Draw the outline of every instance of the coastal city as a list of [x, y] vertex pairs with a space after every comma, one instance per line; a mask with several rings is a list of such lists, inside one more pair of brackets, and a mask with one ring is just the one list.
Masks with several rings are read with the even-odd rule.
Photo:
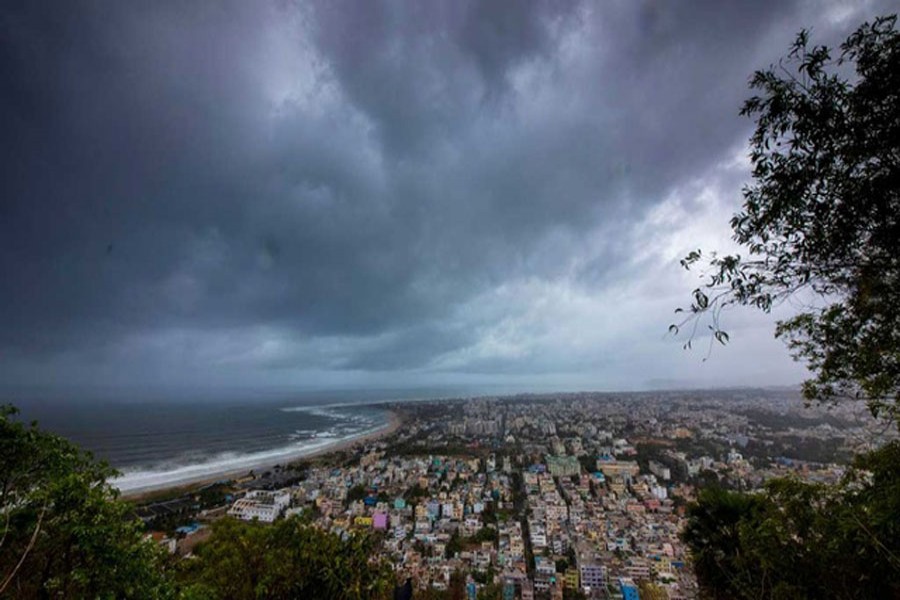
[[783, 2], [292, 0], [157, 2], [14, 0], [0, 3], [0, 431], [0, 600], [900, 600], [900, 0], [788, 0]]
[[698, 597], [689, 554], [681, 538], [687, 507], [705, 485], [752, 492], [774, 477], [793, 476], [805, 481], [837, 482], [850, 457], [894, 432], [880, 431], [862, 407], [806, 407], [795, 390], [742, 390], [616, 394], [592, 393], [536, 395], [396, 403], [384, 406], [395, 414], [397, 424], [386, 437], [370, 438], [334, 452], [173, 493], [146, 495], [135, 508], [152, 538], [177, 557], [187, 558], [207, 538], [211, 522], [228, 516], [265, 525], [294, 515], [342, 536], [367, 535], [376, 537], [380, 555], [391, 563], [399, 583], [408, 579], [420, 595], [456, 592], [453, 597], [519, 599], [617, 598], [682, 599]]

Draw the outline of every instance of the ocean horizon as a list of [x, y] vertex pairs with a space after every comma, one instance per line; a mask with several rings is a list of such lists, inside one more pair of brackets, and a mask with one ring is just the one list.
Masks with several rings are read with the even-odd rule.
[[38, 397], [15, 400], [23, 421], [36, 420], [42, 428], [65, 437], [117, 469], [122, 474], [112, 482], [123, 492], [163, 488], [208, 478], [227, 472], [247, 471], [289, 461], [374, 432], [388, 425], [391, 414], [381, 403], [425, 398], [419, 395], [358, 391], [303, 393], [275, 397], [261, 396], [231, 397], [217, 401], [192, 402], [162, 398], [133, 400], [109, 398], [50, 399]]

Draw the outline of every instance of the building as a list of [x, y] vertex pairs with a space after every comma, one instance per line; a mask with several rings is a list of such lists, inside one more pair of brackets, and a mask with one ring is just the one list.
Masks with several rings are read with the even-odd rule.
[[254, 490], [249, 492], [242, 498], [236, 501], [228, 511], [229, 515], [247, 521], [258, 520], [262, 522], [271, 523], [281, 515], [290, 502], [290, 492], [285, 490], [277, 491]]
[[387, 513], [378, 511], [374, 514], [373, 521], [373, 528], [377, 530], [386, 530], [389, 526], [389, 517]]
[[671, 472], [670, 468], [654, 460], [650, 460], [648, 465], [650, 472], [663, 481], [667, 481], [671, 479]]
[[618, 581], [620, 593], [622, 594], [623, 600], [639, 600], [639, 591], [633, 579], [626, 577], [620, 577]]
[[534, 586], [535, 591], [545, 592], [556, 584], [556, 574], [555, 563], [549, 558], [541, 556], [534, 556], [535, 565]]
[[546, 457], [548, 469], [551, 475], [557, 477], [570, 477], [574, 475], [579, 475], [581, 470], [580, 464], [575, 456], [554, 456], [550, 455]]
[[586, 563], [579, 565], [579, 572], [581, 583], [583, 590], [588, 591], [592, 589], [601, 589], [605, 588], [607, 571], [606, 567], [595, 563]]
[[607, 477], [619, 476], [629, 480], [639, 474], [640, 470], [638, 463], [633, 461], [621, 461], [603, 458], [597, 461], [596, 468]]
[[566, 569], [564, 576], [564, 584], [567, 589], [577, 590], [580, 584], [578, 568], [570, 567]]

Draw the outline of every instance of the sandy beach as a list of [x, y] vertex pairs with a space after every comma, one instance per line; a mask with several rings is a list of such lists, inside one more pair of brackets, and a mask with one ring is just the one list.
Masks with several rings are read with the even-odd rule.
[[[377, 428], [356, 436], [337, 440], [316, 448], [302, 448], [294, 452], [287, 452], [274, 459], [263, 460], [249, 465], [243, 465], [238, 469], [206, 470], [196, 476], [186, 475], [175, 480], [155, 484], [155, 483], [119, 490], [123, 499], [136, 500], [170, 490], [189, 490], [219, 481], [244, 477], [251, 471], [265, 470], [278, 465], [284, 465], [302, 459], [308, 459], [348, 450], [375, 440], [390, 436], [402, 425], [402, 418], [395, 411], [389, 411], [388, 421]], [[115, 486], [116, 480], [110, 482]]]

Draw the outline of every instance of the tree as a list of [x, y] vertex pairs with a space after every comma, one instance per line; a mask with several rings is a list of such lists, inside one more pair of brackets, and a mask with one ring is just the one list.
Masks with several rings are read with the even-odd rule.
[[466, 576], [461, 570], [456, 570], [451, 574], [447, 592], [447, 596], [448, 600], [465, 600], [466, 594]]
[[[711, 254], [708, 279], [696, 289], [685, 320], [669, 328], [675, 332], [692, 322], [690, 345], [702, 317], [707, 318], [712, 340], [725, 344], [729, 338], [718, 321], [723, 307], [746, 304], [765, 311], [801, 291], [814, 299], [810, 308], [776, 325], [776, 336], [784, 338], [795, 359], [806, 361], [813, 376], [802, 387], [807, 400], [863, 399], [875, 415], [884, 414], [899, 423], [897, 396], [900, 389], [900, 117], [900, 41], [895, 14], [861, 25], [841, 46], [835, 57], [828, 47], [811, 45], [807, 31], [801, 31], [785, 60], [753, 75], [750, 86], [759, 93], [746, 100], [741, 113], [757, 121], [750, 148], [753, 182], [743, 190], [744, 204], [731, 221], [735, 241], [747, 250], [746, 256]], [[681, 261], [688, 269], [705, 259], [698, 249]]]
[[751, 558], [740, 553], [740, 525], [743, 519], [751, 518], [758, 509], [759, 499], [752, 496], [727, 491], [717, 487], [709, 487], [701, 490], [696, 503], [688, 507], [688, 522], [682, 535], [683, 541], [691, 548], [694, 571], [701, 586], [713, 598], [725, 598], [730, 591], [751, 585], [757, 576], [753, 563], [747, 563]]
[[640, 598], [647, 600], [667, 600], [669, 596], [665, 589], [661, 586], [648, 581], [642, 581], [639, 585]]
[[498, 530], [493, 527], [481, 527], [471, 538], [471, 542], [475, 543], [490, 542], [496, 543], [499, 537]]
[[451, 535], [445, 547], [445, 558], [450, 559], [463, 550], [463, 540], [458, 531], [454, 531]]
[[503, 590], [502, 584], [491, 581], [478, 590], [477, 595], [477, 600], [501, 600], [503, 596], [502, 594]]
[[390, 566], [375, 553], [375, 539], [365, 535], [353, 535], [343, 539], [336, 534], [321, 530], [298, 517], [291, 517], [269, 526], [226, 518], [215, 522], [211, 539], [197, 548], [197, 560], [184, 561], [185, 569], [181, 577], [184, 595], [190, 598], [229, 598], [234, 600], [257, 599], [329, 598], [336, 600], [371, 600], [383, 598], [393, 586], [394, 578]]
[[746, 494], [713, 488], [702, 490], [696, 503], [689, 508], [687, 525], [682, 536], [691, 551], [699, 584], [704, 595], [711, 598], [900, 598], [900, 469], [900, 442], [894, 442], [859, 458], [838, 486], [807, 483], [788, 478], [770, 480], [761, 494]]
[[404, 495], [404, 497], [407, 501], [414, 502], [423, 498], [427, 498], [429, 494], [428, 490], [422, 487], [417, 483], [413, 487], [409, 488]]
[[0, 551], [0, 596], [14, 598], [163, 598], [172, 596], [172, 588], [167, 582], [161, 548], [143, 538], [141, 522], [133, 518], [129, 505], [117, 499], [117, 491], [106, 481], [116, 472], [61, 437], [40, 430], [34, 422], [26, 426], [16, 419], [17, 411], [10, 405], [0, 408]]
[[366, 486], [362, 484], [356, 484], [348, 490], [345, 501], [347, 505], [360, 501], [364, 500], [368, 495], [368, 491]]

